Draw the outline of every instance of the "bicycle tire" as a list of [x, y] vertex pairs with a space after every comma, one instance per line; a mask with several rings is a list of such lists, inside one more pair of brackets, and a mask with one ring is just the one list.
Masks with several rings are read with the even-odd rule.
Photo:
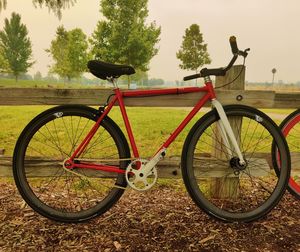
[[[230, 222], [236, 221], [243, 222], [248, 222], [256, 220], [264, 216], [275, 207], [285, 192], [290, 172], [290, 156], [286, 142], [282, 134], [277, 126], [267, 115], [256, 109], [242, 105], [229, 105], [224, 107], [225, 112], [230, 121], [233, 129], [238, 133], [237, 137], [243, 156], [247, 163], [246, 169], [235, 164], [237, 158], [232, 158], [226, 153], [223, 141], [218, 138], [217, 126], [212, 126], [218, 122], [219, 118], [217, 111], [214, 109], [206, 114], [196, 122], [190, 131], [185, 141], [182, 153], [182, 175], [187, 191], [197, 206], [213, 217], [223, 221]], [[274, 171], [274, 159], [271, 163], [273, 145], [277, 146], [282, 162], [282, 168], [278, 174]], [[265, 162], [266, 154], [269, 159], [268, 165]], [[230, 191], [227, 195], [221, 195], [225, 191]], [[221, 183], [227, 180], [227, 184]], [[270, 136], [265, 137], [266, 134], [270, 134]], [[259, 154], [263, 157], [259, 159]], [[213, 185], [218, 185], [216, 189]], [[213, 180], [215, 184], [211, 184]], [[230, 188], [227, 190], [225, 186]]]
[[[112, 178], [102, 178], [103, 174], [99, 171], [92, 170], [92, 174], [82, 169], [76, 171], [76, 175], [63, 169], [61, 162], [70, 155], [87, 134], [101, 114], [95, 109], [81, 105], [65, 105], [55, 107], [45, 111], [36, 117], [25, 127], [16, 144], [13, 159], [13, 173], [16, 185], [22, 197], [30, 207], [43, 216], [59, 222], [83, 222], [102, 214], [111, 208], [121, 197], [127, 184], [124, 174], [112, 175]], [[109, 158], [125, 159], [130, 157], [130, 151], [126, 138], [118, 126], [107, 115], [101, 123], [94, 137], [80, 157], [85, 159], [98, 158], [105, 158], [108, 154], [115, 155]], [[118, 161], [120, 169], [126, 169], [128, 161]], [[45, 170], [50, 174], [44, 175]]]
[[[300, 109], [297, 109], [297, 110], [288, 115], [282, 122], [279, 126], [283, 133], [290, 149], [291, 155], [291, 176], [289, 180], [288, 187], [288, 191], [299, 200], [300, 200], [300, 176], [299, 171], [297, 175], [296, 171], [299, 170], [300, 161], [299, 160], [293, 153], [295, 151], [299, 152], [300, 150], [299, 142], [300, 138]], [[296, 145], [295, 141], [298, 141]]]

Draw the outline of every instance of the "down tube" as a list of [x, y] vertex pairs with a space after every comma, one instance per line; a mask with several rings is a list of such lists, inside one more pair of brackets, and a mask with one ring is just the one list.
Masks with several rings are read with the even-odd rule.
[[160, 149], [164, 148], [168, 148], [168, 146], [172, 143], [185, 127], [191, 120], [195, 115], [211, 97], [211, 95], [212, 94], [208, 93], [203, 97], [201, 99], [192, 110], [181, 123], [177, 128], [171, 135], [167, 140], [160, 148]]

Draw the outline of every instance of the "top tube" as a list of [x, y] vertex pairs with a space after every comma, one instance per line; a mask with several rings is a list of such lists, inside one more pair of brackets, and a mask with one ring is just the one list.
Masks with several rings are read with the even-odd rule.
[[133, 97], [152, 96], [162, 95], [177, 94], [191, 93], [198, 92], [209, 92], [210, 90], [211, 89], [206, 86], [202, 87], [192, 87], [172, 88], [162, 89], [144, 90], [124, 91], [121, 92], [123, 97]]

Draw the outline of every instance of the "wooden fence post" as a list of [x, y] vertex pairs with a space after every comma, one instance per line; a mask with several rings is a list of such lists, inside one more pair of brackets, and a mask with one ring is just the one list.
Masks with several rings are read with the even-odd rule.
[[[223, 178], [211, 178], [210, 189], [211, 196], [215, 198], [234, 198], [238, 196], [238, 188], [239, 178], [233, 177], [227, 177]], [[232, 67], [227, 73], [225, 77], [217, 77], [215, 83], [215, 87], [219, 87], [232, 81], [234, 82], [220, 89], [223, 90], [245, 90], [245, 67], [241, 65], [237, 65]], [[227, 159], [224, 155], [225, 152], [222, 151], [222, 146], [220, 149], [220, 142], [222, 142], [221, 135], [216, 136], [215, 144], [216, 148], [213, 150], [213, 154], [216, 158], [221, 159]], [[232, 128], [239, 143], [240, 136], [237, 133], [241, 131], [237, 128]], [[242, 120], [237, 118], [234, 123], [241, 127]], [[219, 129], [215, 129], [217, 133]], [[237, 79], [233, 81], [236, 77]]]

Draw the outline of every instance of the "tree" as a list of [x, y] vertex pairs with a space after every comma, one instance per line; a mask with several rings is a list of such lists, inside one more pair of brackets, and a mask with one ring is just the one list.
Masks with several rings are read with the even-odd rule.
[[6, 9], [7, 4], [7, 0], [0, 0], [0, 13], [2, 9]]
[[10, 71], [14, 76], [17, 81], [20, 74], [25, 73], [35, 63], [31, 61], [32, 55], [32, 47], [31, 42], [28, 36], [28, 32], [26, 26], [21, 23], [21, 16], [13, 12], [10, 21], [6, 17], [5, 22], [4, 30], [0, 32], [0, 47], [3, 51], [3, 56], [6, 60]]
[[[33, 3], [36, 8], [39, 5], [41, 8], [43, 5], [47, 6], [49, 10], [53, 11], [59, 18], [60, 19], [62, 15], [61, 10], [69, 7], [75, 3], [77, 1], [75, 0], [32, 0]], [[2, 9], [6, 9], [7, 4], [7, 0], [0, 0], [0, 11], [1, 13]]]
[[64, 9], [68, 8], [76, 3], [76, 0], [32, 0], [33, 3], [36, 8], [39, 5], [41, 8], [44, 4], [50, 10], [54, 12], [58, 17], [60, 19], [62, 15], [62, 14], [61, 10]]
[[277, 70], [278, 69], [274, 68], [271, 70], [272, 74], [272, 85], [274, 85], [275, 73], [276, 75]]
[[4, 50], [1, 46], [0, 49], [0, 73], [10, 72], [9, 71], [9, 65], [7, 60], [4, 56]]
[[164, 85], [164, 80], [162, 79], [151, 78], [153, 79], [149, 79], [147, 83], [149, 86], [160, 86]]
[[33, 78], [35, 81], [39, 81], [43, 79], [41, 78], [43, 78], [41, 73], [42, 72], [38, 71], [34, 74]]
[[[159, 26], [157, 29], [155, 21], [146, 26], [145, 22], [148, 15], [148, 11], [147, 6], [148, 0], [101, 0], [101, 11], [106, 19], [99, 21], [90, 41], [92, 45], [92, 54], [98, 59], [112, 63], [131, 65], [137, 70], [145, 72], [149, 70], [149, 63], [153, 56], [157, 55], [158, 49], [154, 46], [158, 43], [161, 30]], [[130, 78], [128, 78], [128, 86], [130, 83]]]
[[61, 78], [67, 78], [69, 82], [72, 78], [76, 78], [80, 77], [82, 73], [86, 70], [86, 66], [89, 56], [88, 51], [88, 44], [86, 35], [82, 31], [81, 29], [77, 28], [67, 32], [63, 26], [58, 26], [56, 33], [56, 37], [51, 43], [50, 49], [45, 50], [53, 57], [54, 63], [50, 69], [50, 72], [58, 74]]
[[192, 24], [190, 27], [185, 30], [185, 34], [183, 37], [183, 41], [180, 49], [176, 54], [177, 58], [183, 63], [179, 65], [181, 69], [185, 69], [192, 70], [197, 72], [199, 68], [205, 64], [207, 64], [211, 63], [211, 61], [209, 55], [207, 51], [207, 44], [204, 44], [202, 33], [200, 33], [200, 27], [196, 24]]

